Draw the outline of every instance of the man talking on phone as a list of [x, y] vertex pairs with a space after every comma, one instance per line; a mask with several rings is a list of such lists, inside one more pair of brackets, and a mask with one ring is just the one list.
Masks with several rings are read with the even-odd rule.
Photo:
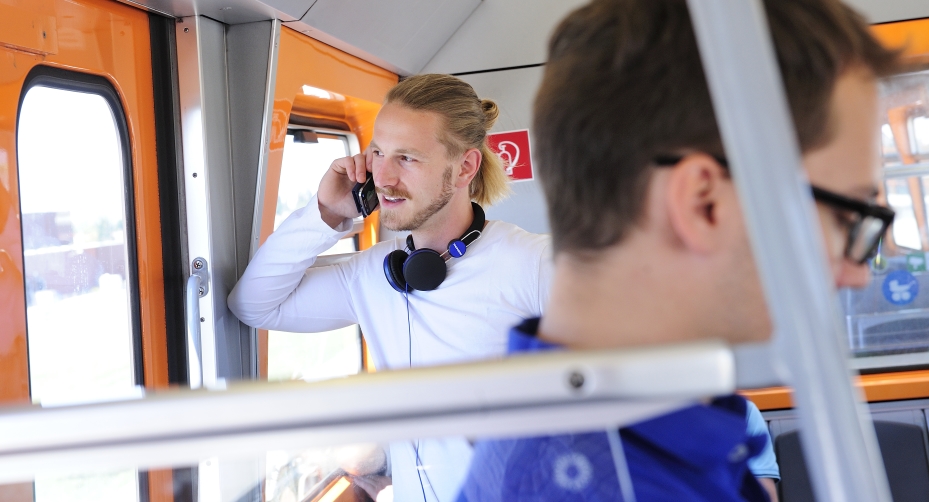
[[[549, 239], [501, 221], [486, 221], [483, 208], [508, 194], [507, 179], [499, 158], [489, 148], [485, 139], [499, 112], [494, 101], [480, 99], [468, 83], [448, 75], [427, 74], [406, 78], [389, 92], [375, 123], [372, 142], [364, 153], [334, 161], [322, 179], [317, 195], [283, 222], [258, 251], [227, 300], [230, 310], [242, 321], [257, 328], [312, 333], [359, 324], [379, 370], [454, 363], [503, 356], [507, 350], [506, 329], [524, 318], [540, 316], [547, 301], [551, 271]], [[396, 500], [452, 500], [466, 472], [471, 453], [467, 441], [454, 439], [392, 444], [389, 457]], [[380, 208], [380, 224], [393, 231], [410, 231], [409, 236], [382, 242], [339, 264], [310, 268], [318, 256], [347, 234], [361, 209], [352, 194], [357, 184], [366, 182], [370, 172]], [[375, 496], [379, 489], [364, 487]]]

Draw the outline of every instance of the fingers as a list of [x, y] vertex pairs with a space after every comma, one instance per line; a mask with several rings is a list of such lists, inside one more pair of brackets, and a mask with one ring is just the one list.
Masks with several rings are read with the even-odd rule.
[[354, 162], [355, 172], [355, 177], [354, 181], [362, 183], [366, 180], [367, 176], [367, 171], [365, 155], [363, 154], [359, 154], [352, 157]]
[[329, 168], [337, 173], [346, 175], [354, 183], [363, 182], [367, 179], [367, 173], [372, 170], [373, 153], [369, 150], [360, 154], [335, 160]]
[[346, 174], [350, 166], [353, 166], [352, 157], [345, 157], [334, 160], [330, 166], [330, 170], [331, 170], [339, 174]]

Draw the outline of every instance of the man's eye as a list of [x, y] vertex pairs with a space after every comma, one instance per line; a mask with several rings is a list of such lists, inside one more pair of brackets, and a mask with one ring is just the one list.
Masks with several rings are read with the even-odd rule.
[[850, 228], [856, 224], [858, 218], [853, 214], [846, 211], [834, 211], [835, 217], [838, 222], [845, 227]]
[[383, 156], [383, 152], [382, 152], [379, 150], [376, 149], [372, 151], [372, 152], [374, 156], [381, 157]]
[[405, 155], [404, 155], [399, 158], [404, 162], [413, 162], [414, 160], [413, 158]]

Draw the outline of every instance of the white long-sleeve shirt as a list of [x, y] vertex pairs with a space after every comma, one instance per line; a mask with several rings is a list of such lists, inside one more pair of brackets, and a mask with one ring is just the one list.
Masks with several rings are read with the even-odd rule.
[[327, 266], [310, 268], [318, 254], [328, 249], [351, 229], [352, 222], [348, 218], [334, 230], [320, 218], [317, 199], [313, 198], [307, 206], [296, 211], [281, 224], [258, 251], [228, 298], [228, 307], [242, 321], [257, 328], [308, 333], [327, 331], [358, 323], [370, 347], [377, 369], [444, 364], [505, 356], [508, 330], [526, 318], [540, 316], [547, 301], [552, 272], [550, 240], [547, 236], [529, 233], [511, 224], [499, 221], [489, 221], [480, 238], [471, 244], [462, 258], [447, 261], [448, 273], [444, 282], [434, 291], [409, 293], [409, 313], [406, 299], [389, 285], [383, 271], [384, 257], [393, 250], [406, 248], [402, 238], [379, 243], [346, 261]]
[[[534, 234], [502, 221], [489, 221], [479, 239], [469, 245], [463, 258], [447, 261], [448, 273], [444, 282], [434, 291], [408, 293], [408, 300], [389, 285], [382, 269], [386, 254], [406, 247], [403, 238], [384, 241], [337, 264], [311, 268], [318, 254], [330, 248], [353, 227], [348, 218], [334, 230], [322, 220], [316, 198], [288, 217], [261, 247], [228, 297], [228, 308], [244, 323], [258, 328], [307, 333], [326, 331], [358, 323], [379, 369], [445, 364], [505, 356], [509, 329], [528, 317], [540, 317], [547, 302], [552, 273], [550, 237]], [[393, 443], [390, 449], [395, 500], [405, 500], [454, 500], [470, 461], [470, 446], [462, 437], [418, 442], [419, 463], [412, 442]]]

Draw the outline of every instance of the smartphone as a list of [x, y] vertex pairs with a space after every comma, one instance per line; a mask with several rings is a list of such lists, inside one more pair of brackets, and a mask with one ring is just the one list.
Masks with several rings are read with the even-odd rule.
[[372, 174], [369, 170], [367, 173], [367, 180], [363, 183], [356, 183], [352, 190], [352, 195], [357, 209], [363, 217], [367, 217], [377, 208], [379, 201], [376, 192]]

